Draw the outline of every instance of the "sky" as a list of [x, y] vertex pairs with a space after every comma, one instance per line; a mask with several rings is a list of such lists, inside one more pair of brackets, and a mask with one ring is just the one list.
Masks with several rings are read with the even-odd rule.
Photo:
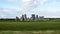
[[22, 14], [27, 14], [28, 17], [31, 17], [31, 14], [33, 14], [41, 16], [45, 16], [47, 18], [60, 18], [60, 0], [0, 0], [0, 18], [15, 18], [16, 16], [21, 17]]

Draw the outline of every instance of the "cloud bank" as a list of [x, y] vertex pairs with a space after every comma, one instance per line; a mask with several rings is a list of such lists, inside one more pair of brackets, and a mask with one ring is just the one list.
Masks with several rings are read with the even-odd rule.
[[[46, 2], [49, 0], [5, 0], [5, 1], [13, 3], [18, 3], [16, 4], [22, 5], [22, 8], [18, 8], [18, 10], [16, 9], [11, 9], [1, 8], [0, 11], [0, 15], [5, 15], [6, 16], [10, 15], [13, 16], [11, 15], [18, 16], [22, 14], [27, 14], [29, 16], [31, 14], [36, 14], [46, 16], [60, 16], [60, 14], [58, 13], [60, 10], [59, 11], [60, 3], [60, 2], [57, 2], [57, 0], [52, 0], [54, 1], [50, 0], [53, 2]], [[39, 5], [39, 9], [37, 8]], [[56, 8], [58, 9], [55, 9]], [[53, 10], [54, 9], [56, 10]], [[58, 11], [57, 12], [57, 10], [58, 10]], [[2, 11], [2, 12], [1, 13], [1, 11]]]

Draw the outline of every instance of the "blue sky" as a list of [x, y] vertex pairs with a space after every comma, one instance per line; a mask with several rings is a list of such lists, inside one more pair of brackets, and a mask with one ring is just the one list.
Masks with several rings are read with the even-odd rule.
[[33, 14], [38, 14], [39, 16], [52, 17], [58, 17], [59, 19], [60, 15], [60, 0], [0, 0], [0, 18], [15, 18], [17, 15], [19, 17], [23, 14], [27, 14], [28, 17], [32, 16], [30, 15]]

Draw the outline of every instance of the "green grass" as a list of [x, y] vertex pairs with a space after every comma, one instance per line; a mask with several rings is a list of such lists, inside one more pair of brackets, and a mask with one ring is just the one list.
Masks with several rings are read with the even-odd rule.
[[60, 30], [60, 22], [58, 21], [3, 21], [5, 22], [1, 21], [0, 22], [0, 30], [4, 30], [2, 31], [6, 30], [10, 30], [19, 31], [26, 31], [26, 30], [30, 31], [37, 30], [35, 31], [42, 30]]
[[48, 30], [44, 31], [0, 31], [0, 34], [60, 34], [60, 31], [56, 30]]

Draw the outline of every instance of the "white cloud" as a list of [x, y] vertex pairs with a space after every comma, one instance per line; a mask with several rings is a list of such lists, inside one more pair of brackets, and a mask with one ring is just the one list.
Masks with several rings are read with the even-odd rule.
[[5, 1], [12, 2], [17, 2], [17, 0], [7, 0]]
[[47, 1], [48, 0], [5, 0], [7, 1], [14, 2], [19, 1], [17, 2], [21, 1], [26, 2], [33, 1], [37, 1], [43, 3]]
[[38, 6], [37, 4], [39, 3], [43, 5], [47, 0], [22, 0], [24, 8], [23, 10], [26, 11], [30, 11], [34, 9]]
[[42, 4], [43, 4], [48, 0], [36, 0], [38, 1]]
[[21, 10], [14, 9], [4, 8], [0, 7], [0, 17], [6, 17], [7, 18], [19, 16], [21, 14], [22, 14]]
[[24, 12], [25, 11], [29, 11], [37, 7], [39, 5], [37, 5], [39, 1], [42, 5], [43, 4], [48, 0], [5, 0], [7, 1], [14, 2], [18, 2], [18, 3], [22, 2], [23, 4], [22, 3], [23, 7]]
[[30, 2], [32, 0], [21, 0], [24, 2]]
[[[29, 14], [35, 13], [34, 14], [45, 15], [45, 16], [55, 16], [56, 14], [59, 15], [57, 14], [58, 12], [57, 13], [55, 11], [50, 11], [50, 12], [47, 11], [47, 12], [46, 11], [34, 11], [33, 12], [31, 10], [35, 9], [38, 6], [37, 4], [38, 4], [38, 1], [41, 5], [44, 5], [46, 1], [47, 2], [47, 0], [5, 0], [10, 2], [18, 2], [19, 3], [22, 2], [23, 4], [20, 5], [23, 5], [23, 9], [18, 8], [18, 11], [15, 10], [15, 9], [6, 12], [4, 12], [6, 14], [6, 13], [10, 15], [11, 14], [11, 15], [17, 15], [20, 12], [20, 13], [25, 13], [28, 14], [29, 17]], [[57, 7], [60, 6], [59, 4], [59, 2], [56, 2], [56, 0], [54, 0], [53, 2], [50, 3], [48, 3], [48, 6], [47, 7], [50, 7], [53, 8], [54, 6]], [[46, 9], [46, 7], [44, 6], [43, 7], [45, 7], [44, 10], [50, 9], [49, 8]], [[22, 10], [21, 12], [20, 10]], [[40, 9], [41, 10], [41, 9]], [[43, 10], [43, 9], [42, 9]], [[52, 9], [53, 10], [53, 9]], [[2, 13], [3, 13], [3, 12]]]

